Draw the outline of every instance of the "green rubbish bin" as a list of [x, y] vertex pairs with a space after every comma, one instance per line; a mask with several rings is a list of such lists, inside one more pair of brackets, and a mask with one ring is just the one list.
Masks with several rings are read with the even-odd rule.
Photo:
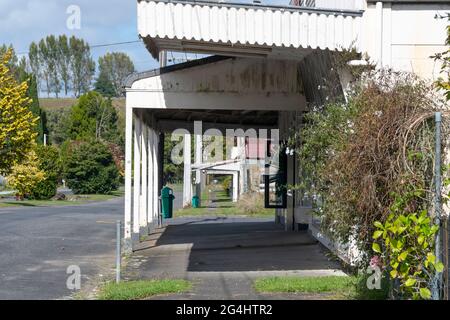
[[173, 194], [173, 190], [167, 186], [161, 189], [161, 207], [162, 215], [164, 219], [171, 219], [173, 216], [173, 201], [175, 198]]
[[193, 196], [192, 201], [192, 207], [195, 208], [199, 208], [200, 204], [200, 200], [198, 196]]

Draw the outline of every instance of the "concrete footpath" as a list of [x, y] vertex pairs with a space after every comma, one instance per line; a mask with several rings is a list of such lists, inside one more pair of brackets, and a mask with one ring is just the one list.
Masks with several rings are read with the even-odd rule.
[[164, 228], [158, 230], [144, 241], [129, 260], [125, 272], [125, 278], [129, 280], [163, 278], [187, 279], [193, 282], [193, 289], [187, 294], [157, 297], [155, 299], [268, 299], [304, 299], [309, 297], [296, 295], [258, 295], [253, 289], [253, 280], [260, 277], [292, 275], [303, 276], [345, 275], [340, 269], [338, 264], [326, 257], [324, 249], [314, 239], [304, 232], [286, 232], [269, 219], [211, 217], [197, 218], [179, 218], [172, 221]]

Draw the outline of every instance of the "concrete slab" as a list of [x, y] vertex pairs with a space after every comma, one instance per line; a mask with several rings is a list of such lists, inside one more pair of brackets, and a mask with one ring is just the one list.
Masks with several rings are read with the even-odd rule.
[[205, 218], [194, 218], [176, 219], [167, 226], [149, 237], [133, 255], [129, 260], [125, 274], [127, 279], [181, 278], [193, 281], [195, 289], [190, 293], [169, 298], [202, 299], [263, 299], [263, 296], [256, 294], [252, 288], [253, 280], [259, 277], [276, 276], [325, 276], [334, 275], [345, 276], [337, 262], [328, 259], [322, 246], [305, 232], [284, 232], [282, 227], [267, 219], [203, 217]]

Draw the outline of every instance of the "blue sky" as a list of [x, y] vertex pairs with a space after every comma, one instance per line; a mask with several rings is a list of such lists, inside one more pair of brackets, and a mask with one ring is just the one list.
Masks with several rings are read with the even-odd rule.
[[[62, 34], [73, 35], [83, 38], [88, 41], [91, 45], [138, 40], [136, 23], [136, 6], [137, 0], [0, 0], [0, 44], [12, 44], [18, 53], [27, 53], [31, 41], [37, 41], [50, 34], [58, 35]], [[156, 68], [158, 65], [141, 43], [133, 44], [121, 45], [105, 48], [93, 48], [92, 53], [95, 59], [109, 51], [122, 51], [128, 53], [133, 60], [138, 71]], [[81, 30], [69, 30], [66, 26], [68, 15], [65, 10], [71, 5], [78, 5], [81, 10]], [[265, 3], [272, 4], [288, 4], [290, 0], [266, 0]], [[237, 0], [242, 3], [246, 0]]]

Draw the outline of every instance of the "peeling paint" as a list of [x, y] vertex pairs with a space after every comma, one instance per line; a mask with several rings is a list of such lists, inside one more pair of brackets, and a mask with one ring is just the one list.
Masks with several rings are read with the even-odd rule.
[[303, 94], [303, 84], [298, 73], [299, 63], [295, 61], [288, 61], [265, 59], [241, 58], [237, 58], [232, 60], [226, 60], [207, 65], [200, 68], [194, 67], [182, 70], [179, 70], [175, 73], [166, 73], [159, 76], [151, 77], [135, 82], [132, 89], [140, 89], [148, 88], [174, 92], [235, 92], [245, 94], [265, 94], [268, 92], [271, 94], [279, 93], [296, 94]]

